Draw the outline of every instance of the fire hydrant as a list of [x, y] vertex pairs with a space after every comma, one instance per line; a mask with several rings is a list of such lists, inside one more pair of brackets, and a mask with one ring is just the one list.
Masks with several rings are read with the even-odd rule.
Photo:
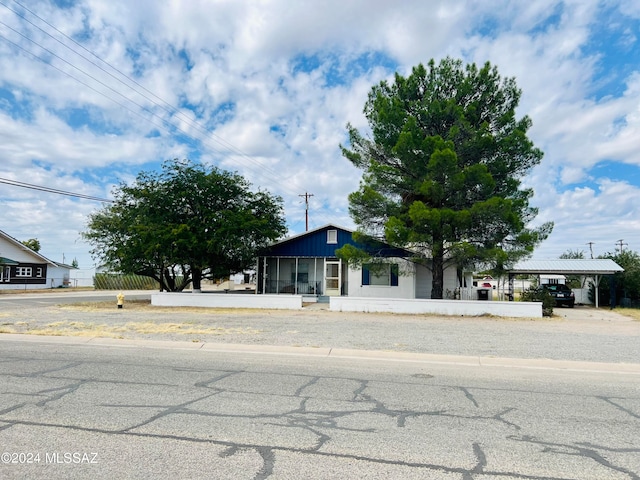
[[117, 307], [118, 309], [122, 309], [123, 308], [124, 300], [125, 297], [123, 293], [121, 291], [117, 296]]

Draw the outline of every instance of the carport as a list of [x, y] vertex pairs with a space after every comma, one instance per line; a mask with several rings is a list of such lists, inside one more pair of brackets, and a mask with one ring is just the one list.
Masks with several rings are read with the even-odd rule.
[[509, 292], [510, 298], [513, 298], [514, 292], [514, 276], [523, 274], [530, 275], [557, 274], [560, 275], [577, 275], [586, 276], [594, 278], [595, 290], [595, 303], [596, 309], [599, 305], [598, 292], [598, 286], [603, 275], [611, 275], [625, 270], [611, 259], [556, 259], [554, 260], [529, 260], [517, 263], [513, 268], [509, 270]]

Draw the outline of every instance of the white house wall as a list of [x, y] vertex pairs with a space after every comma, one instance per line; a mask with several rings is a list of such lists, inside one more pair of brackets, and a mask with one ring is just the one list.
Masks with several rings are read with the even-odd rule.
[[[432, 272], [425, 266], [404, 260], [396, 257], [389, 262], [400, 264], [400, 274], [398, 278], [398, 286], [362, 285], [362, 269], [349, 269], [348, 277], [349, 287], [348, 295], [354, 297], [371, 298], [416, 299], [430, 299], [432, 286]], [[443, 287], [444, 293], [453, 292], [457, 287], [457, 273], [455, 267], [444, 270]]]
[[349, 286], [348, 295], [354, 297], [373, 298], [377, 297], [388, 298], [403, 299], [414, 298], [415, 292], [415, 284], [414, 280], [415, 274], [415, 264], [414, 264], [403, 259], [398, 258], [391, 259], [389, 263], [394, 263], [399, 264], [400, 273], [398, 277], [398, 286], [362, 285], [362, 269], [348, 269], [348, 284]]
[[58, 266], [56, 267], [48, 266], [47, 271], [47, 284], [40, 287], [48, 288], [67, 287], [71, 286], [70, 273], [70, 269]]
[[8, 258], [17, 262], [24, 263], [44, 263], [42, 259], [32, 254], [28, 251], [14, 244], [7, 241], [0, 237], [0, 257]]
[[[424, 265], [416, 264], [416, 276], [415, 280], [416, 288], [416, 293], [415, 298], [420, 299], [431, 299], [432, 281], [433, 272]], [[457, 272], [455, 268], [446, 268], [443, 274], [443, 293], [446, 298], [447, 296], [447, 292], [454, 292], [458, 285], [457, 276]]]

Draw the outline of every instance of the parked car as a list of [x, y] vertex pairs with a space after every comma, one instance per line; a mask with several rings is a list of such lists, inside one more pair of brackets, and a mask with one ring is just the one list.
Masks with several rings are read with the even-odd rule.
[[542, 284], [543, 288], [551, 294], [555, 301], [555, 305], [558, 306], [566, 305], [570, 308], [573, 308], [575, 304], [575, 296], [572, 290], [567, 285], [561, 284]]

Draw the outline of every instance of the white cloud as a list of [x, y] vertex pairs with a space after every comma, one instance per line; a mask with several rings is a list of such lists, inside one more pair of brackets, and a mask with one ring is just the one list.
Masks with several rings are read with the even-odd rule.
[[[286, 199], [288, 220], [300, 231], [305, 209], [298, 194], [312, 193], [311, 212], [312, 226], [334, 221], [349, 226], [346, 195], [357, 189], [361, 174], [341, 156], [338, 145], [346, 141], [345, 123], [350, 122], [364, 132], [368, 129], [362, 110], [371, 86], [393, 74], [383, 65], [355, 66], [355, 60], [374, 54], [395, 63], [404, 75], [417, 63], [449, 55], [480, 63], [490, 60], [504, 76], [515, 76], [523, 92], [519, 114], [533, 118], [532, 140], [545, 151], [545, 159], [526, 181], [537, 192], [534, 201], [541, 209], [539, 220], [555, 219], [557, 229], [540, 252], [555, 252], [583, 235], [604, 244], [611, 226], [640, 241], [637, 211], [638, 187], [612, 180], [591, 179], [589, 169], [607, 159], [640, 166], [637, 140], [640, 127], [640, 73], [627, 71], [625, 95], [595, 96], [594, 92], [605, 84], [598, 69], [604, 53], [584, 49], [599, 19], [601, 4], [594, 0], [519, 2], [504, 0], [491, 3], [440, 0], [435, 2], [337, 1], [309, 3], [278, 0], [255, 2], [198, 0], [159, 2], [144, 0], [136, 2], [88, 0], [62, 10], [43, 0], [32, 9], [144, 87], [136, 85], [56, 33], [52, 34], [113, 75], [82, 59], [0, 7], [0, 17], [85, 72], [89, 77], [54, 57], [52, 63], [99, 91], [93, 90], [0, 41], [0, 85], [14, 93], [10, 99], [0, 97], [0, 176], [26, 180], [102, 196], [120, 179], [131, 180], [137, 171], [168, 158], [195, 156], [239, 172], [255, 184], [282, 195]], [[53, 224], [62, 207], [76, 207], [67, 220], [68, 230], [81, 231], [87, 212], [96, 206], [54, 199], [26, 191], [11, 201], [11, 219], [0, 228], [17, 237], [31, 231], [58, 252], [63, 241]], [[92, 113], [91, 123], [81, 127], [68, 125], [71, 108]], [[320, 62], [314, 71], [292, 70], [303, 54]], [[37, 52], [39, 47], [12, 33], [10, 39]], [[331, 67], [345, 79], [336, 85], [326, 79]], [[635, 35], [626, 27], [620, 33], [622, 42], [636, 42]], [[598, 190], [570, 186], [587, 180], [599, 184]], [[628, 3], [622, 6], [622, 14], [640, 16]], [[178, 137], [169, 134], [168, 119], [180, 128]], [[5, 200], [5, 187], [0, 185], [0, 202]], [[142, 111], [132, 101], [154, 112]], [[164, 101], [180, 109], [175, 113]]]

